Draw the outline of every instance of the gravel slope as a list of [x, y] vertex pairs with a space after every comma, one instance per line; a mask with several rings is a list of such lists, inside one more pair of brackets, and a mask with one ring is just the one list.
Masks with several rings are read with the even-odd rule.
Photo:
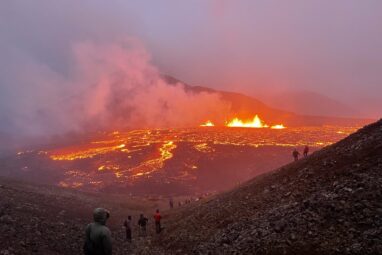
[[166, 247], [168, 253], [189, 254], [361, 254], [382, 254], [382, 120], [362, 129], [336, 144], [325, 148], [300, 161], [285, 166], [270, 173], [261, 176], [232, 191], [219, 195], [213, 199], [196, 204], [169, 214], [169, 221], [166, 226], [166, 234], [160, 245]]

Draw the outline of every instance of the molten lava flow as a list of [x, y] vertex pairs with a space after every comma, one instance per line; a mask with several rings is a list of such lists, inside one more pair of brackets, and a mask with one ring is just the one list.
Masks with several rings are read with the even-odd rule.
[[275, 125], [271, 126], [271, 129], [285, 129], [286, 127], [282, 124], [277, 124], [279, 125]]
[[208, 120], [209, 121], [207, 121], [199, 126], [203, 127], [210, 127], [215, 126], [214, 123]]
[[164, 166], [164, 162], [169, 159], [173, 158], [173, 154], [171, 151], [175, 149], [177, 147], [174, 143], [173, 141], [167, 141], [159, 148], [160, 156], [159, 158], [152, 159], [144, 162], [138, 166], [130, 169], [131, 170], [128, 171], [132, 173], [132, 177], [137, 177], [151, 174], [151, 173], [163, 168]]
[[254, 115], [256, 116], [250, 121], [243, 121], [237, 118], [235, 118], [226, 124], [227, 127], [237, 127], [256, 128], [267, 128], [268, 126], [260, 119], [258, 115]]
[[97, 155], [109, 153], [109, 152], [123, 149], [125, 146], [125, 144], [121, 144], [117, 145], [99, 147], [85, 148], [85, 149], [66, 152], [53, 152], [50, 156], [51, 159], [56, 160], [71, 160], [69, 161], [80, 159], [91, 158]]
[[[269, 128], [269, 127], [263, 120], [262, 121], [258, 115], [254, 115], [256, 116], [250, 121], [244, 121], [237, 118], [232, 119], [232, 120], [225, 125], [228, 127], [235, 127], [254, 128]], [[287, 128], [282, 124], [278, 124], [270, 127], [272, 129], [282, 129]]]

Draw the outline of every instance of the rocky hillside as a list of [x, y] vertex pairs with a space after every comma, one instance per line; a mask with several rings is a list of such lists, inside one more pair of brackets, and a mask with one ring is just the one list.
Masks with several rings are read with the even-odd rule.
[[138, 219], [139, 212], [153, 213], [155, 209], [161, 206], [159, 202], [142, 198], [138, 199], [132, 197], [120, 195], [108, 195], [85, 193], [54, 187], [34, 185], [0, 178], [0, 255], [15, 255], [38, 254], [50, 255], [61, 254], [69, 255], [82, 254], [84, 235], [84, 230], [87, 224], [92, 221], [92, 210], [97, 207], [104, 207], [110, 210], [111, 216], [108, 225], [112, 231], [113, 243], [113, 254], [129, 254], [133, 252], [140, 254], [144, 253], [147, 246], [145, 242], [150, 242], [151, 237], [155, 237], [153, 223], [149, 222], [150, 237], [144, 240], [138, 240], [136, 224], [133, 225], [134, 229], [133, 237], [134, 241], [133, 245], [128, 245], [124, 238], [123, 221], [128, 215], [132, 215], [135, 223]]
[[285, 166], [273, 172], [261, 176], [230, 192], [219, 195], [213, 199], [199, 203], [169, 214], [165, 234], [159, 245], [165, 246], [169, 253], [188, 254], [382, 254], [382, 119], [376, 123], [369, 125], [339, 142], [316, 152], [307, 158]]
[[112, 232], [114, 254], [363, 254], [382, 254], [382, 120], [364, 128], [340, 142], [316, 152], [307, 158], [285, 166], [270, 173], [258, 177], [232, 191], [199, 201], [164, 213], [163, 225], [165, 228], [161, 235], [156, 235], [151, 217], [149, 224], [149, 236], [145, 238], [138, 238], [135, 223], [133, 231], [133, 245], [125, 243], [122, 223], [128, 214], [133, 216], [133, 222], [137, 220], [139, 212], [150, 216], [154, 208], [167, 208], [167, 199], [153, 201], [149, 198], [136, 198], [125, 195], [118, 195], [86, 193], [53, 187], [29, 184], [0, 178], [0, 255], [35, 254], [82, 254], [84, 228], [92, 219], [92, 210], [96, 207], [105, 207], [111, 211], [111, 217], [108, 224]]

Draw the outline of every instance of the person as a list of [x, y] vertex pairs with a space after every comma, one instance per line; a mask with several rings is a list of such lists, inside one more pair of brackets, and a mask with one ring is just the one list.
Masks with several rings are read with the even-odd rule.
[[294, 161], [298, 161], [298, 158], [300, 154], [297, 150], [296, 148], [295, 148], [292, 153], [293, 157], [294, 157]]
[[85, 236], [84, 253], [86, 255], [112, 255], [112, 248], [111, 233], [108, 227], [104, 225], [110, 216], [110, 212], [103, 208], [96, 208], [93, 212], [93, 216], [94, 222], [87, 225], [85, 232]]
[[147, 234], [146, 233], [146, 227], [148, 220], [143, 214], [140, 214], [140, 217], [138, 221], [138, 224], [140, 228], [140, 236], [144, 236], [144, 238]]
[[154, 215], [156, 229], [156, 233], [159, 234], [161, 231], [161, 218], [162, 218], [160, 214], [159, 209], [157, 209], [155, 214]]
[[132, 230], [131, 225], [132, 217], [129, 215], [127, 219], [126, 221], [125, 219], [124, 225], [126, 232], [126, 240], [129, 242], [131, 242], [132, 236]]
[[174, 205], [173, 198], [170, 198], [169, 203], [170, 209], [173, 209]]
[[305, 158], [306, 156], [307, 158], [309, 151], [309, 147], [306, 145], [304, 148], [303, 154]]

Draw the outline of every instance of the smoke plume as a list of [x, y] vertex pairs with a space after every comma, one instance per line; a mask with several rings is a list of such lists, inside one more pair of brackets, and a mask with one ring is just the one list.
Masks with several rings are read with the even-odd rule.
[[116, 42], [99, 43], [89, 41], [72, 44], [69, 68], [66, 73], [56, 71], [48, 65], [22, 54], [16, 51], [12, 53], [12, 61], [3, 69], [4, 73], [1, 81], [4, 93], [1, 95], [0, 128], [1, 133], [8, 133], [32, 136], [51, 135], [74, 131], [78, 132], [130, 128], [159, 127], [175, 127], [194, 126], [213, 116], [222, 118], [229, 109], [229, 105], [221, 100], [217, 94], [203, 92], [196, 94], [185, 90], [182, 84], [169, 84], [165, 82], [157, 68], [150, 63], [150, 56], [139, 40], [132, 38], [125, 38]]

